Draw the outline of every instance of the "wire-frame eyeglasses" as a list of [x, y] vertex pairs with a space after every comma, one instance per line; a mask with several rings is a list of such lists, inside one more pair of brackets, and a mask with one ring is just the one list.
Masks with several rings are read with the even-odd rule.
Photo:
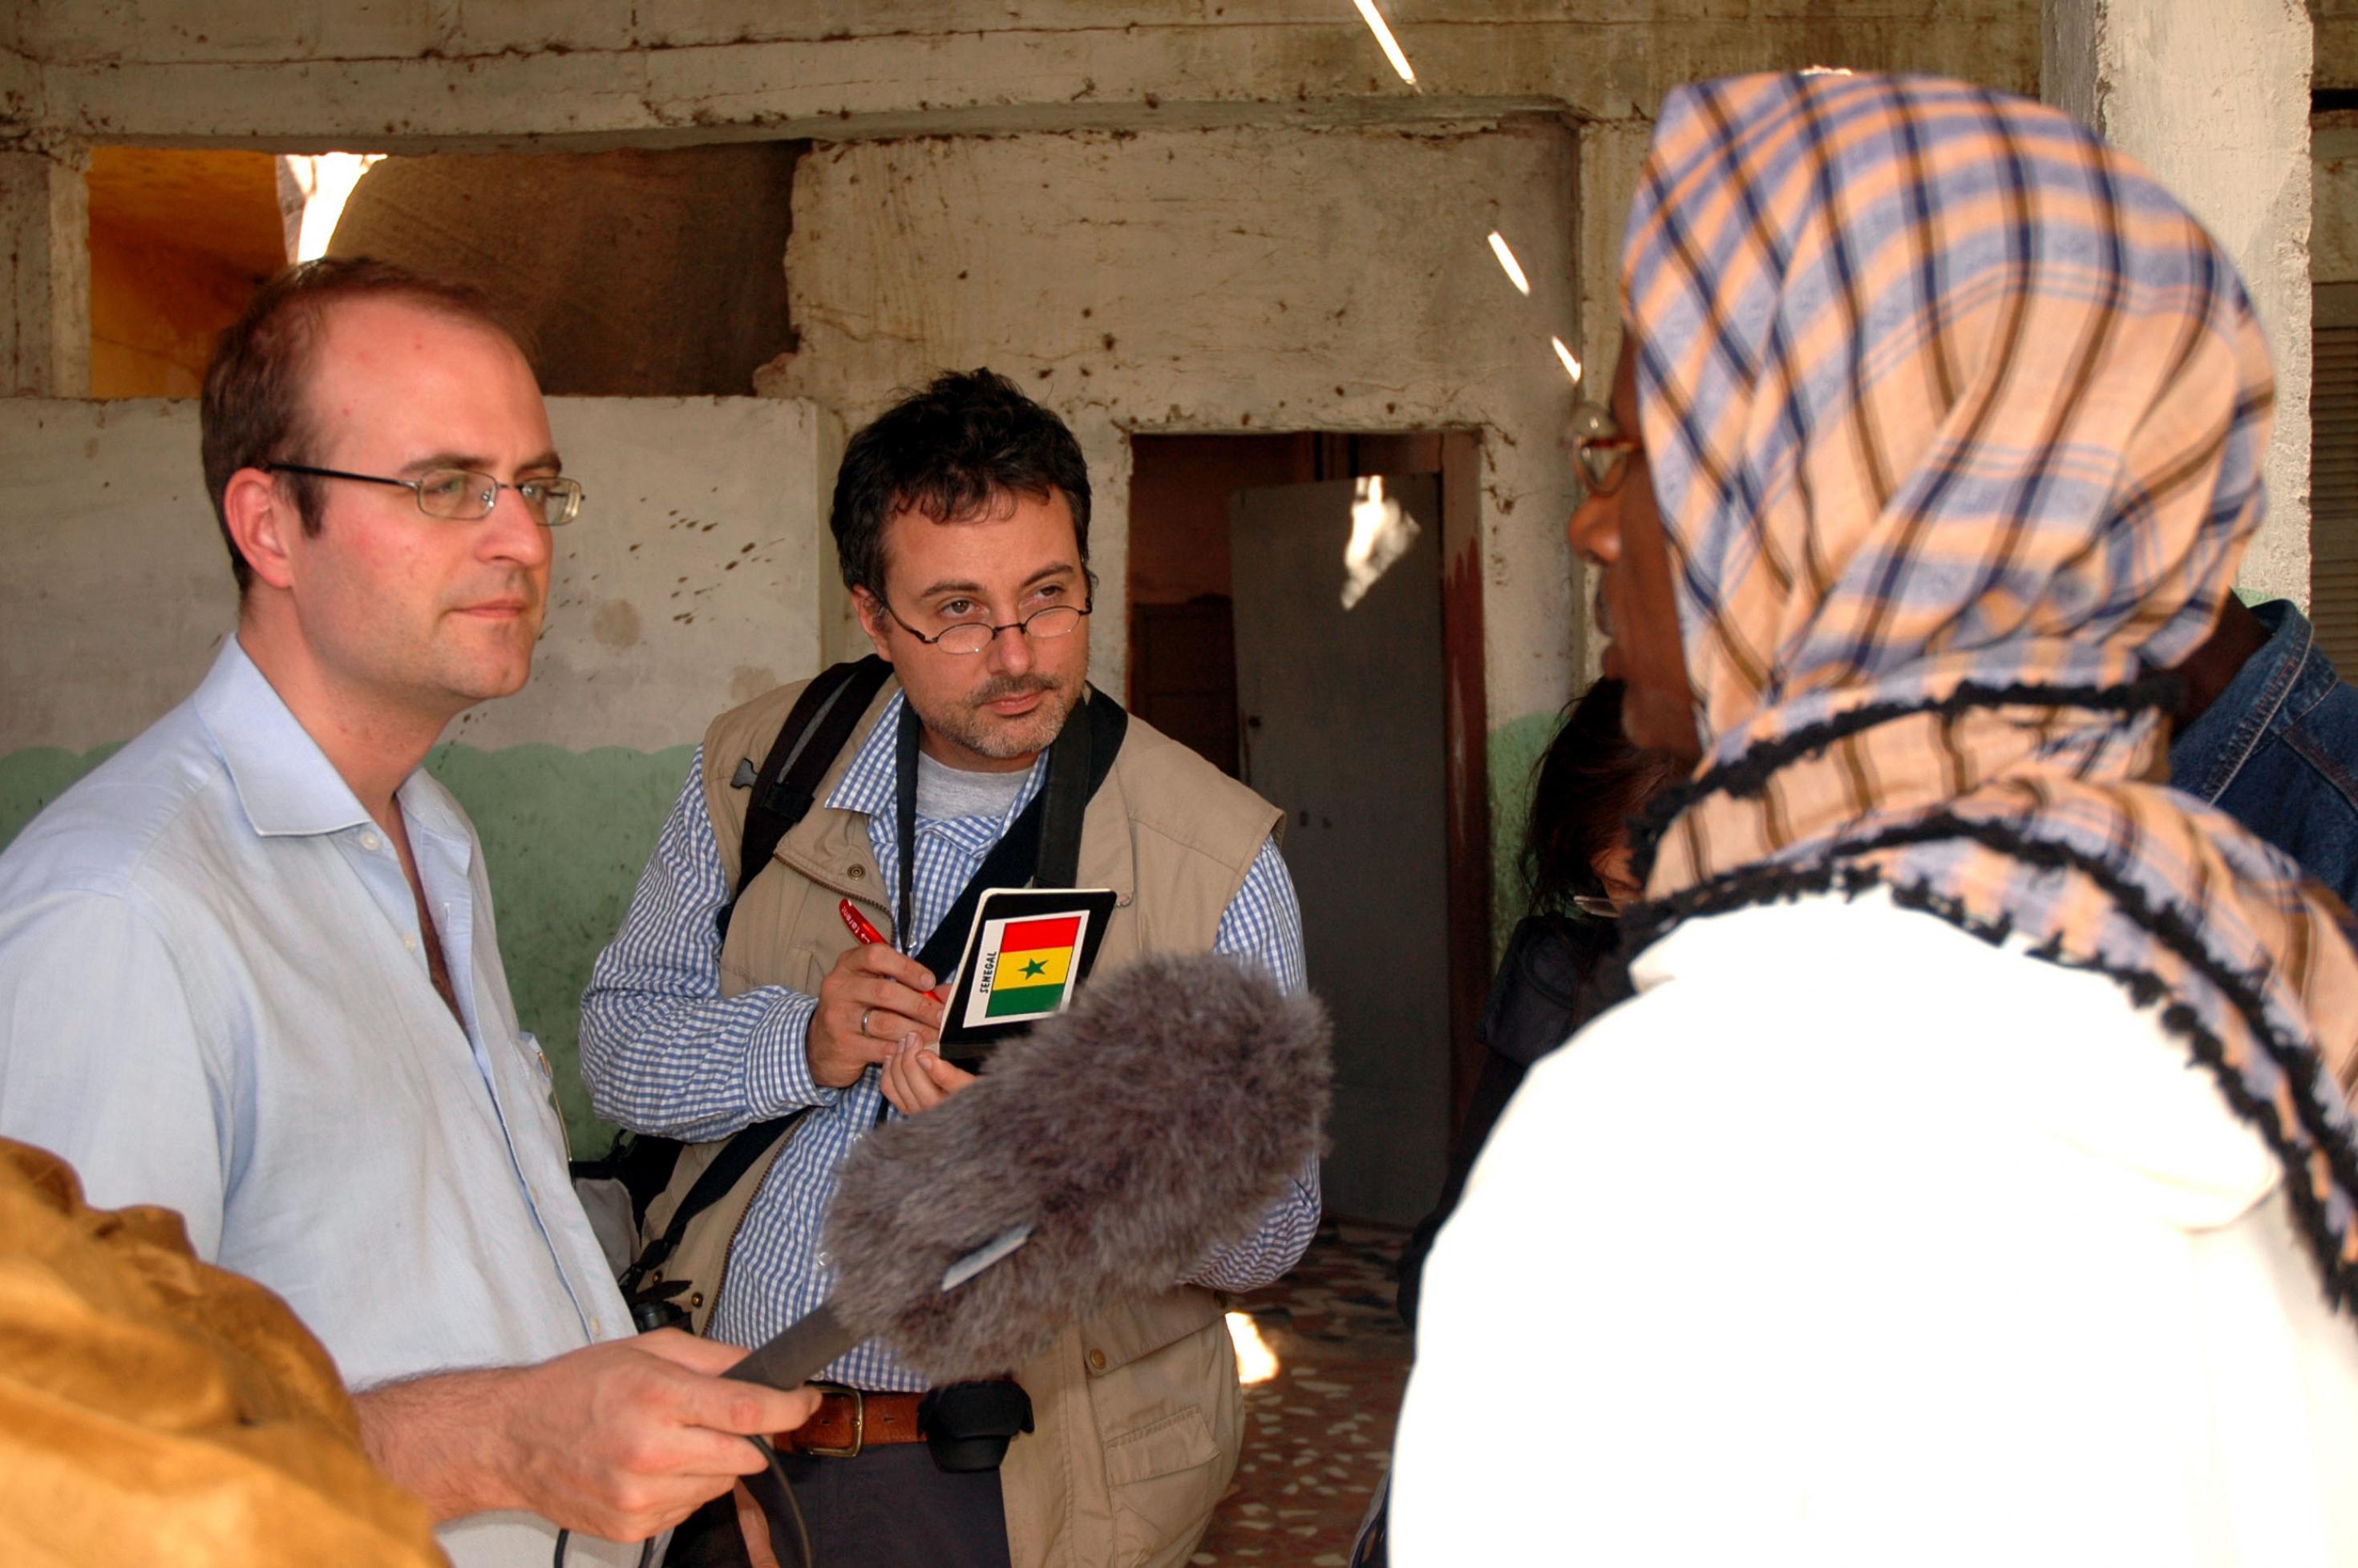
[[1587, 401], [1577, 406], [1567, 425], [1562, 443], [1573, 457], [1574, 465], [1585, 494], [1597, 497], [1616, 492], [1625, 478], [1630, 456], [1643, 449], [1638, 438], [1622, 434], [1606, 406]]
[[587, 493], [577, 480], [557, 475], [506, 483], [491, 475], [456, 468], [428, 470], [416, 479], [372, 475], [288, 462], [270, 462], [261, 465], [265, 470], [402, 487], [413, 491], [419, 511], [431, 517], [455, 521], [477, 521], [491, 515], [501, 490], [514, 490], [536, 520], [546, 526], [558, 526], [574, 520]]
[[999, 625], [981, 621], [957, 622], [930, 636], [917, 629], [895, 612], [880, 594], [876, 600], [890, 617], [914, 638], [947, 654], [970, 655], [983, 652], [1001, 631], [1014, 629], [1032, 640], [1050, 640], [1070, 635], [1093, 610], [1093, 602], [1076, 607], [1069, 604], [1048, 606], [1017, 621]]

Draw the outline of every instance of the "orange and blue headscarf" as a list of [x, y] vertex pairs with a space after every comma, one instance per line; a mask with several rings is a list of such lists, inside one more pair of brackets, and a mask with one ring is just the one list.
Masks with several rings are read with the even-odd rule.
[[2358, 1056], [2358, 967], [2335, 902], [2227, 816], [2163, 786], [2169, 669], [2205, 640], [2259, 516], [2273, 382], [2262, 333], [2233, 264], [2183, 207], [2135, 163], [2057, 111], [1954, 81], [1819, 74], [1751, 77], [1682, 87], [1666, 99], [1624, 248], [1625, 353], [1635, 354], [1640, 429], [1670, 550], [1687, 665], [1706, 751], [1696, 778], [1657, 804], [1640, 835], [1649, 903], [1633, 914], [1633, 948], [1688, 917], [1812, 892], [1877, 888], [1991, 939], [2021, 938], [2041, 957], [2112, 975], [2188, 1044], [2282, 1160], [2299, 1217], [2336, 1303], [2358, 1307], [2358, 1168], [2348, 1096]]

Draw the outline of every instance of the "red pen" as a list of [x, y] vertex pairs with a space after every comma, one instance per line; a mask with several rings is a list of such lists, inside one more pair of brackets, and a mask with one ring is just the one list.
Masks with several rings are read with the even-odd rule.
[[[884, 943], [885, 938], [849, 899], [845, 898], [838, 902], [839, 915], [857, 940], [863, 945], [879, 945]], [[925, 993], [937, 1002], [943, 1000], [936, 990], [930, 990]]]

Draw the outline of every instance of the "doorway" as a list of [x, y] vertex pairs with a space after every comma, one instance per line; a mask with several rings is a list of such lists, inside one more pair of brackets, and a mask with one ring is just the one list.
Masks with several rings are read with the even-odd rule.
[[1413, 1224], [1433, 1203], [1480, 1052], [1472, 1036], [1490, 971], [1489, 871], [1479, 574], [1473, 546], [1477, 439], [1470, 433], [1141, 436], [1132, 439], [1130, 707], [1283, 810], [1283, 849], [1302, 902], [1310, 983], [1335, 1015], [1336, 1086], [1324, 1186], [1330, 1214], [1392, 1225]]

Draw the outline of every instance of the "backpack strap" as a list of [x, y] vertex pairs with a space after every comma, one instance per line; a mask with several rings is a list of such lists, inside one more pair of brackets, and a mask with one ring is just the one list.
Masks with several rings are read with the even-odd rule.
[[[680, 1201], [662, 1235], [647, 1244], [617, 1281], [622, 1293], [636, 1308], [643, 1293], [641, 1288], [649, 1274], [659, 1270], [677, 1249], [690, 1222], [727, 1194], [810, 1108], [805, 1107], [784, 1118], [752, 1124], [734, 1134], [698, 1176]], [[659, 1287], [644, 1294], [659, 1298], [668, 1293]]]
[[768, 865], [784, 836], [800, 822], [815, 802], [817, 788], [892, 671], [889, 664], [872, 654], [861, 659], [833, 665], [814, 678], [805, 688], [773, 741], [760, 770], [746, 781], [752, 790], [741, 845], [739, 875], [730, 897], [715, 915], [716, 927], [724, 941], [735, 906], [756, 876]]

